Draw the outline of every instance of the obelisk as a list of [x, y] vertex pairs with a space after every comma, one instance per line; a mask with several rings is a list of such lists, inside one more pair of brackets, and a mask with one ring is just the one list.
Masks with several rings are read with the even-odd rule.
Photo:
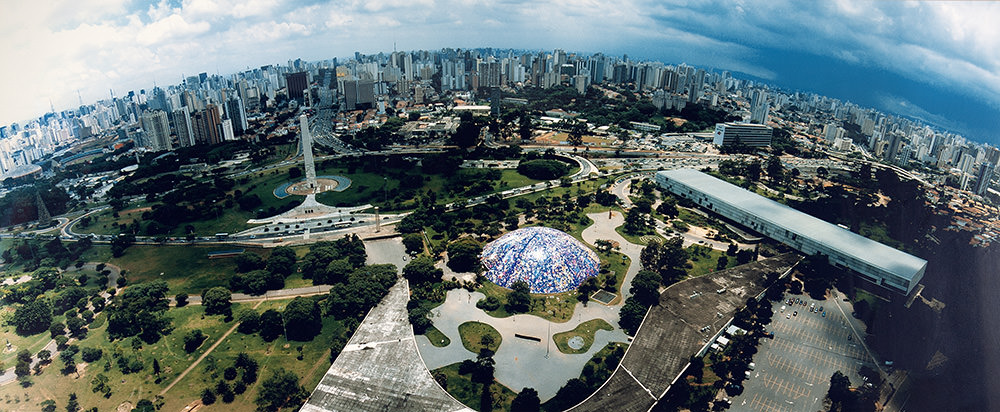
[[306, 179], [306, 186], [311, 190], [315, 190], [317, 187], [315, 165], [313, 155], [311, 148], [312, 140], [309, 128], [307, 116], [304, 114], [299, 117], [300, 123], [301, 144], [304, 156], [304, 164]]

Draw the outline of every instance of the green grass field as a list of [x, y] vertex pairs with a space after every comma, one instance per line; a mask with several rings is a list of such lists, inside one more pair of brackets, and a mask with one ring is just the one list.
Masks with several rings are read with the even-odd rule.
[[718, 259], [723, 256], [726, 256], [727, 260], [725, 268], [735, 267], [737, 264], [736, 257], [726, 255], [725, 252], [713, 249], [706, 246], [696, 245], [692, 245], [687, 248], [689, 256], [689, 262], [693, 266], [687, 272], [689, 277], [697, 277], [719, 270], [717, 269]]
[[[327, 316], [323, 321], [323, 331], [311, 341], [307, 342], [288, 341], [282, 336], [271, 342], [266, 342], [257, 335], [245, 335], [235, 331], [222, 342], [210, 356], [214, 358], [217, 366], [214, 370], [206, 370], [204, 362], [195, 369], [168, 392], [163, 410], [180, 410], [190, 402], [199, 398], [201, 391], [223, 379], [222, 372], [224, 368], [230, 366], [238, 353], [245, 352], [258, 361], [260, 367], [258, 380], [256, 384], [249, 387], [244, 395], [237, 395], [234, 403], [226, 404], [220, 401], [201, 410], [210, 411], [253, 410], [257, 406], [253, 403], [261, 381], [270, 376], [272, 370], [279, 367], [293, 372], [300, 377], [300, 384], [310, 391], [316, 386], [329, 367], [329, 343], [334, 336], [344, 334], [341, 322]], [[264, 301], [256, 310], [260, 313], [268, 309], [275, 309], [280, 312], [290, 300]], [[253, 307], [249, 304], [242, 307]], [[234, 309], [234, 313], [238, 313], [238, 309]]]
[[[210, 251], [224, 250], [233, 248], [225, 245], [211, 246], [179, 245], [132, 245], [122, 257], [109, 259], [109, 263], [115, 264], [128, 272], [125, 278], [135, 283], [159, 279], [166, 281], [170, 288], [170, 294], [184, 293], [199, 294], [205, 289], [215, 286], [226, 286], [234, 273], [235, 265], [234, 258], [209, 259], [207, 255]], [[266, 258], [270, 255], [270, 249], [247, 249]]]
[[[73, 392], [78, 395], [80, 405], [85, 408], [96, 407], [100, 410], [113, 410], [124, 402], [136, 403], [140, 399], [153, 399], [171, 380], [177, 376], [220, 337], [233, 324], [221, 322], [221, 316], [202, 317], [203, 310], [199, 305], [168, 310], [174, 328], [172, 333], [153, 344], [140, 342], [141, 349], [134, 349], [132, 338], [110, 342], [106, 334], [106, 324], [91, 329], [86, 338], [77, 342], [70, 342], [82, 347], [100, 348], [103, 352], [102, 358], [91, 364], [85, 364], [76, 356], [79, 374], [62, 375], [63, 362], [54, 356], [53, 362], [44, 368], [41, 374], [32, 376], [32, 385], [27, 389], [15, 384], [0, 387], [0, 396], [19, 396], [23, 399], [28, 399], [12, 409], [30, 411], [39, 409], [38, 403], [46, 399], [53, 399], [60, 405], [65, 405], [69, 393]], [[138, 373], [123, 374], [112, 359], [116, 351], [128, 357], [135, 357], [146, 367]], [[192, 329], [201, 329], [207, 338], [197, 350], [189, 354], [183, 350], [182, 336]], [[91, 380], [99, 373], [107, 375], [113, 394], [108, 398], [92, 391]], [[153, 375], [151, 367], [153, 359], [157, 360], [162, 370], [159, 377]], [[48, 332], [34, 337], [43, 336], [48, 341]]]
[[[460, 324], [458, 329], [460, 334], [463, 346], [469, 351], [477, 354], [484, 348], [496, 352], [502, 342], [502, 338], [498, 331], [488, 324], [474, 321], [471, 321]], [[491, 339], [491, 343], [487, 345], [483, 345], [483, 338]]]
[[[560, 352], [568, 354], [577, 354], [587, 352], [593, 344], [595, 335], [597, 330], [601, 330], [614, 331], [613, 327], [602, 319], [593, 319], [582, 323], [572, 330], [555, 334], [553, 338]], [[573, 349], [568, 344], [569, 339], [577, 336], [581, 337], [585, 344], [579, 349]]]
[[434, 326], [430, 326], [425, 332], [424, 334], [428, 339], [433, 346], [437, 347], [444, 347], [448, 346], [451, 342], [449, 338]]

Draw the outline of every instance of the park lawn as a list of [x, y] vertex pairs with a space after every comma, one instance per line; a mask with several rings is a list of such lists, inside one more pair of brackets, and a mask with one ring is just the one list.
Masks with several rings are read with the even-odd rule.
[[501, 169], [501, 182], [499, 186], [504, 190], [529, 186], [541, 182], [540, 180], [533, 179], [523, 175], [512, 169]]
[[8, 323], [15, 311], [20, 305], [6, 305], [0, 308], [0, 332], [3, 336], [4, 341], [2, 344], [9, 342], [13, 350], [8, 352], [3, 345], [4, 350], [0, 352], [0, 361], [5, 369], [16, 365], [16, 353], [22, 349], [28, 349], [32, 354], [36, 354], [40, 350], [51, 340], [50, 334], [47, 329], [40, 333], [27, 336], [21, 336], [15, 332], [15, 327]]
[[[577, 302], [577, 292], [575, 290], [556, 294], [531, 294], [531, 303], [527, 314], [534, 315], [553, 322], [562, 323], [571, 319]], [[487, 297], [494, 296], [502, 303], [498, 309], [485, 312], [491, 316], [499, 318], [504, 318], [514, 314], [509, 312], [505, 308], [507, 294], [512, 291], [487, 280], [484, 280], [476, 291], [482, 293]]]
[[661, 242], [665, 239], [657, 233], [651, 227], [648, 234], [640, 235], [634, 235], [626, 233], [624, 229], [624, 225], [615, 228], [615, 231], [620, 235], [626, 240], [634, 244], [643, 246], [648, 244], [650, 239], [655, 239]]
[[[599, 318], [586, 321], [580, 324], [572, 330], [555, 334], [553, 337], [557, 347], [562, 353], [573, 354], [585, 353], [589, 350], [594, 341], [595, 335], [597, 330], [601, 330], [614, 331], [613, 327], [604, 320]], [[575, 336], [579, 336], [583, 338], [584, 344], [582, 348], [578, 349], [572, 349], [568, 344], [569, 339]]]
[[[615, 294], [618, 296], [609, 303], [614, 306], [621, 298], [621, 289], [631, 263], [626, 254], [611, 250], [613, 251], [605, 252], [598, 251], [597, 253], [602, 262], [602, 266], [607, 262], [607, 269], [610, 273], [614, 273], [615, 279]], [[602, 281], [604, 276], [609, 275], [603, 272], [599, 276], [599, 281]], [[599, 286], [603, 286], [602, 282]]]
[[[458, 327], [463, 346], [469, 351], [477, 354], [484, 348], [488, 349], [495, 353], [502, 342], [502, 337], [496, 329], [485, 323], [474, 321], [470, 321], [460, 324]], [[493, 342], [488, 345], [483, 345], [481, 340], [486, 336], [490, 336]]]
[[[234, 402], [227, 404], [223, 403], [220, 396], [214, 404], [202, 407], [202, 411], [234, 411], [253, 410], [257, 407], [254, 403], [261, 382], [270, 376], [274, 369], [283, 368], [295, 373], [300, 379], [300, 384], [310, 391], [317, 385], [329, 367], [329, 344], [333, 337], [343, 333], [342, 323], [330, 317], [324, 317], [322, 332], [309, 342], [287, 341], [283, 335], [271, 342], [265, 342], [258, 334], [246, 335], [236, 331], [229, 335], [209, 356], [215, 359], [216, 366], [213, 371], [206, 371], [207, 358], [167, 393], [163, 410], [169, 411], [180, 410], [192, 401], [200, 398], [201, 391], [210, 386], [213, 388], [219, 380], [223, 380], [222, 371], [232, 364], [239, 352], [245, 352], [259, 362], [258, 379], [254, 385], [248, 385], [246, 392], [235, 396]], [[262, 301], [256, 310], [259, 314], [268, 309], [274, 309], [280, 312], [291, 299]], [[244, 308], [252, 308], [254, 304], [247, 304], [239, 308], [234, 307], [233, 313], [237, 313]], [[298, 359], [300, 346], [302, 359]], [[229, 381], [231, 386], [235, 381]]]
[[717, 267], [719, 257], [726, 256], [727, 260], [726, 269], [737, 266], [736, 256], [727, 256], [724, 251], [715, 250], [706, 246], [696, 245], [692, 245], [687, 248], [689, 258], [688, 262], [693, 266], [687, 270], [688, 277], [698, 277], [718, 270]]
[[[84, 364], [77, 354], [79, 377], [75, 374], [63, 375], [60, 370], [64, 363], [53, 353], [53, 361], [43, 369], [42, 375], [32, 375], [33, 386], [24, 389], [18, 385], [7, 385], [0, 388], [0, 395], [22, 393], [22, 397], [28, 396], [32, 400], [23, 404], [22, 410], [38, 410], [37, 404], [45, 399], [53, 399], [60, 405], [65, 405], [69, 393], [76, 393], [84, 410], [95, 406], [100, 410], [113, 410], [126, 400], [133, 405], [140, 399], [154, 400], [156, 395], [220, 337], [233, 323], [223, 323], [221, 315], [202, 318], [203, 310], [199, 305], [170, 309], [166, 315], [171, 318], [174, 329], [169, 335], [152, 344], [141, 342], [141, 349], [135, 350], [132, 345], [134, 337], [112, 342], [107, 338], [105, 321], [90, 331], [84, 340], [69, 342], [78, 346], [100, 348], [103, 352], [102, 357], [92, 364]], [[131, 374], [122, 374], [112, 356], [116, 350], [127, 356], [137, 356], [144, 364], [144, 370]], [[208, 337], [195, 352], [188, 354], [183, 349], [183, 335], [194, 329], [201, 329]], [[101, 393], [93, 393], [91, 381], [98, 373], [106, 375], [113, 392], [107, 399]], [[160, 379], [152, 374], [152, 359], [157, 359], [161, 368]]]
[[[187, 293], [193, 295], [199, 294], [205, 289], [216, 286], [228, 286], [235, 269], [234, 258], [208, 259], [208, 252], [235, 248], [230, 245], [197, 246], [193, 245], [133, 245], [127, 249], [123, 256], [110, 259], [109, 263], [114, 264], [127, 271], [126, 277], [130, 283], [137, 283], [160, 279], [168, 282], [170, 294]], [[261, 254], [265, 259], [270, 251], [266, 249], [253, 249], [254, 253]]]
[[[432, 374], [444, 374], [447, 379], [447, 392], [457, 400], [474, 410], [480, 410], [480, 401], [482, 390], [482, 385], [471, 381], [470, 375], [458, 375], [459, 362], [433, 370]], [[517, 394], [505, 386], [495, 381], [491, 386], [494, 402], [493, 407], [493, 411], [505, 411], [509, 410], [510, 405]]]
[[73, 228], [77, 233], [114, 234], [118, 234], [119, 230], [115, 224], [130, 224], [135, 220], [141, 220], [141, 215], [143, 211], [130, 207], [118, 213], [118, 218], [114, 217], [114, 211], [110, 209], [90, 215], [91, 220], [90, 225], [85, 226], [78, 222]]
[[438, 347], [444, 347], [448, 346], [451, 342], [449, 338], [438, 329], [432, 325], [426, 330], [424, 334], [428, 339], [433, 346]]
[[297, 271], [286, 277], [284, 285], [284, 289], [288, 289], [314, 286], [314, 285], [311, 279], [304, 279], [302, 276], [302, 272]]

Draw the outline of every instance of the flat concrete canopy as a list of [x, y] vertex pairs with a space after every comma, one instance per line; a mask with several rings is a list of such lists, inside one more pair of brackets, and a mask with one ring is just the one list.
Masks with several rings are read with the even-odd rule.
[[335, 411], [469, 411], [473, 411], [453, 398], [436, 383], [418, 353], [406, 308], [409, 292], [406, 280], [400, 279], [391, 289], [381, 303], [371, 310], [311, 395], [307, 402], [300, 410], [306, 412]]
[[[793, 254], [786, 254], [679, 282], [669, 287], [661, 294], [659, 304], [651, 307], [621, 363], [607, 382], [585, 401], [570, 410], [577, 411], [648, 411], [666, 391], [674, 380], [686, 367], [691, 356], [695, 354], [728, 323], [738, 309], [743, 308], [748, 298], [758, 296], [768, 285], [764, 284], [766, 275], [771, 272], [783, 273], [798, 263], [799, 257]], [[709, 327], [702, 333], [702, 327]]]

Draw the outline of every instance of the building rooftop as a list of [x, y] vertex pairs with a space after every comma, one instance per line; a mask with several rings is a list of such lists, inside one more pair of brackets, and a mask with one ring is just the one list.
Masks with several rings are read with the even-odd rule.
[[300, 410], [304, 412], [322, 412], [345, 411], [359, 412], [394, 411], [452, 411], [471, 412], [472, 410], [454, 399], [436, 383], [420, 357], [408, 319], [406, 304], [409, 299], [409, 290], [405, 280], [400, 280], [391, 288], [384, 300], [371, 310]]
[[753, 214], [763, 220], [803, 237], [809, 238], [854, 257], [874, 267], [880, 268], [906, 279], [912, 280], [926, 265], [927, 261], [865, 237], [751, 192], [696, 170], [688, 169], [678, 169], [660, 172], [659, 174], [710, 195], [737, 208]]

